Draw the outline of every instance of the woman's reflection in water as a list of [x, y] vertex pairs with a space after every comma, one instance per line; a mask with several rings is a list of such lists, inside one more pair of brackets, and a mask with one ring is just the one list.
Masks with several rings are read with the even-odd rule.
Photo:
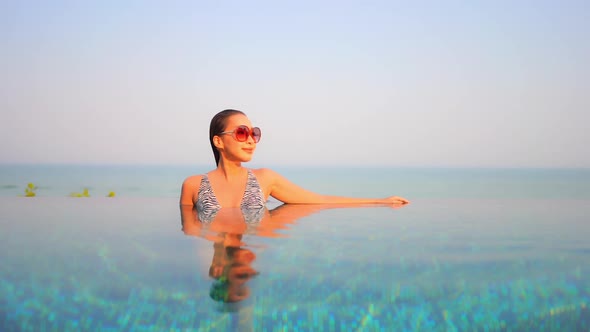
[[235, 303], [244, 300], [250, 296], [250, 291], [246, 283], [260, 273], [251, 266], [256, 256], [243, 241], [244, 235], [252, 235], [260, 237], [283, 237], [287, 235], [280, 232], [299, 219], [325, 209], [342, 208], [374, 207], [381, 206], [392, 208], [398, 208], [403, 205], [355, 204], [304, 205], [292, 204], [283, 204], [271, 210], [264, 208], [257, 210], [243, 210], [239, 208], [223, 208], [210, 213], [206, 211], [198, 211], [190, 206], [181, 206], [182, 228], [183, 232], [188, 235], [201, 237], [213, 242], [214, 253], [208, 275], [215, 280], [210, 291], [210, 296], [213, 300], [225, 303]]
[[246, 282], [257, 275], [259, 273], [250, 264], [255, 260], [256, 256], [251, 250], [240, 246], [242, 235], [240, 234], [223, 233], [224, 240], [214, 243], [214, 257], [209, 272], [209, 276], [217, 280], [211, 287], [210, 296], [214, 301], [229, 302], [236, 302], [244, 300], [250, 295], [250, 289], [246, 286]]
[[210, 296], [213, 300], [226, 303], [234, 303], [244, 300], [250, 296], [250, 290], [246, 283], [260, 273], [251, 266], [256, 259], [256, 255], [243, 240], [244, 235], [252, 235], [260, 237], [285, 237], [279, 231], [285, 229], [296, 220], [320, 210], [331, 207], [326, 205], [282, 205], [271, 210], [265, 208], [257, 210], [243, 210], [239, 208], [222, 208], [211, 214], [197, 210], [189, 206], [181, 206], [182, 228], [183, 232], [188, 235], [201, 237], [213, 242], [214, 253], [208, 275], [215, 280], [210, 291]]

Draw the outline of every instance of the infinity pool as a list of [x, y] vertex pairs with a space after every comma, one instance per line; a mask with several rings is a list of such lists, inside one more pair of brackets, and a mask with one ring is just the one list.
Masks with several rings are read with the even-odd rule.
[[590, 329], [590, 207], [588, 200], [422, 199], [402, 208], [378, 207], [335, 208], [326, 206], [270, 206], [256, 222], [244, 222], [249, 218], [230, 213], [224, 222], [200, 223], [191, 211], [180, 211], [177, 198], [135, 198], [1, 197], [0, 202], [0, 331], [230, 331], [442, 331], [465, 330], [496, 331], [586, 331]]

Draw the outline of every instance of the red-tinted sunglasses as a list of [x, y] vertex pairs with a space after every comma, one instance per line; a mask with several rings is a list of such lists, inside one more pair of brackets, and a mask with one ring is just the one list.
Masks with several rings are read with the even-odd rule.
[[261, 131], [259, 127], [254, 127], [251, 129], [244, 125], [241, 125], [234, 130], [232, 131], [228, 131], [219, 133], [219, 135], [228, 134], [232, 134], [233, 138], [239, 142], [243, 142], [247, 141], [248, 137], [250, 136], [253, 138], [254, 142], [258, 143], [260, 141], [261, 137]]

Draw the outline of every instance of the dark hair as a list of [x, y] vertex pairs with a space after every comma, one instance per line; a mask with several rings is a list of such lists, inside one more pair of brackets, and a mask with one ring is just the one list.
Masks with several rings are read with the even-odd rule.
[[229, 290], [228, 292], [229, 284], [227, 278], [219, 278], [221, 279], [213, 283], [212, 287], [211, 285], [209, 296], [215, 301], [222, 302], [228, 302], [229, 298]]
[[218, 165], [220, 158], [220, 154], [213, 142], [213, 137], [223, 132], [227, 125], [227, 119], [231, 116], [238, 114], [246, 115], [242, 111], [231, 109], [226, 109], [216, 114], [212, 119], [210, 124], [209, 135], [210, 142], [213, 152], [215, 159], [216, 165]]

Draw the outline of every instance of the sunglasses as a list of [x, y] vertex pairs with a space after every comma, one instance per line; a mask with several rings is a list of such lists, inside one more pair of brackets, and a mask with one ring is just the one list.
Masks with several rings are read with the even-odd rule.
[[243, 142], [247, 141], [249, 136], [251, 136], [256, 144], [261, 140], [261, 131], [259, 127], [254, 127], [251, 129], [244, 125], [242, 125], [231, 131], [227, 131], [219, 133], [219, 135], [228, 134], [232, 134], [233, 138], [239, 142]]

